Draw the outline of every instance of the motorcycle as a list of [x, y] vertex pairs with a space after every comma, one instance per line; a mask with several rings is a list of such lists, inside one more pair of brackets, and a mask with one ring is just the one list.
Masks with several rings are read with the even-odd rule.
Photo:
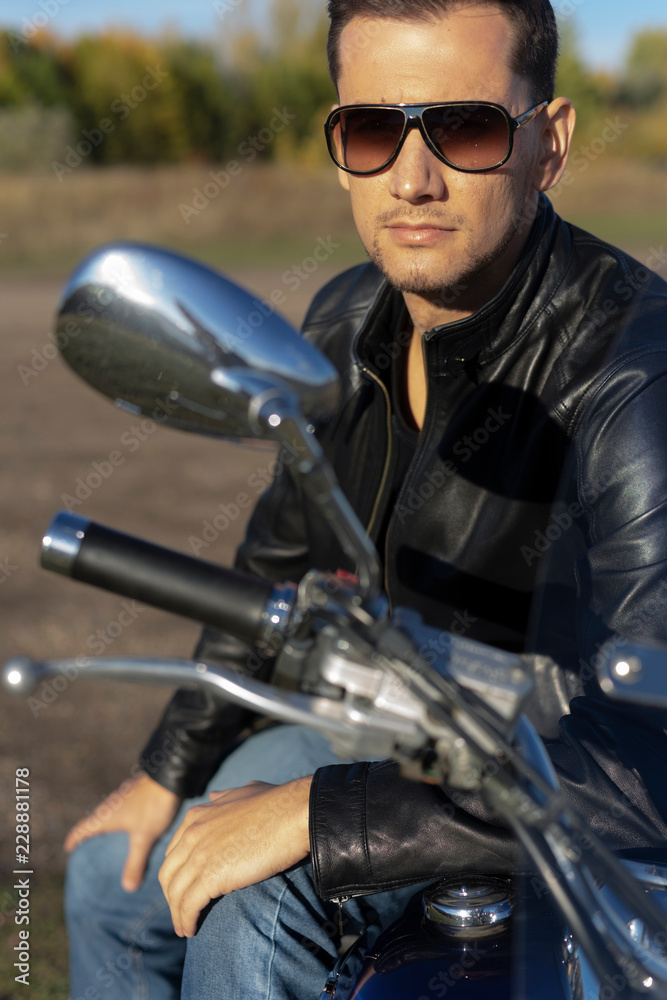
[[[207, 687], [218, 696], [280, 721], [317, 727], [343, 759], [394, 758], [406, 777], [478, 793], [488, 809], [511, 829], [531, 864], [513, 880], [490, 873], [441, 879], [413, 899], [402, 918], [368, 947], [362, 936], [341, 957], [322, 988], [321, 1000], [443, 997], [457, 984], [461, 996], [568, 998], [667, 996], [667, 866], [646, 859], [621, 860], [610, 853], [565, 803], [544, 745], [524, 713], [536, 675], [535, 658], [513, 654], [428, 626], [409, 608], [390, 609], [381, 589], [379, 560], [373, 546], [342, 492], [314, 434], [314, 423], [334, 412], [338, 394], [337, 371], [319, 352], [273, 312], [252, 328], [237, 321], [254, 311], [249, 294], [197, 262], [148, 246], [117, 243], [94, 252], [71, 276], [59, 310], [56, 337], [63, 359], [87, 383], [125, 409], [183, 430], [223, 437], [267, 439], [290, 447], [304, 491], [358, 568], [355, 576], [313, 570], [297, 583], [275, 584], [134, 538], [67, 511], [57, 514], [43, 538], [42, 565], [47, 569], [207, 624], [254, 644], [276, 657], [271, 683], [244, 676], [231, 667], [203, 661], [86, 658], [84, 676]], [[627, 644], [600, 657], [599, 682], [609, 698], [667, 705], [663, 651]], [[18, 656], [4, 665], [3, 685], [25, 697], [47, 677], [67, 671], [73, 660], [30, 662]]]

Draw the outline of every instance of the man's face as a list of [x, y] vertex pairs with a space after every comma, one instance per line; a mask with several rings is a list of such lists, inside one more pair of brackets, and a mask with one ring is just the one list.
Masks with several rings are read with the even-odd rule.
[[[538, 124], [534, 121], [515, 133], [513, 154], [505, 165], [488, 173], [472, 174], [454, 170], [433, 155], [416, 128], [409, 133], [398, 157], [382, 172], [363, 178], [340, 172], [341, 183], [350, 192], [355, 223], [371, 259], [398, 289], [436, 299], [448, 289], [467, 287], [463, 297], [475, 307], [493, 294], [514, 266], [528, 231], [520, 222], [537, 197], [533, 184], [540, 143]], [[340, 42], [340, 74], [338, 82], [340, 104], [415, 103], [482, 100], [503, 105], [514, 118], [534, 105], [527, 82], [510, 70], [513, 36], [511, 25], [495, 6], [474, 6], [429, 22], [403, 22], [387, 19], [354, 19], [343, 31]]]

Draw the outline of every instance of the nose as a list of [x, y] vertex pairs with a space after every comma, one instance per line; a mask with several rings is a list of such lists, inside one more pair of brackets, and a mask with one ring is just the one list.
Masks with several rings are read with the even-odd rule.
[[444, 173], [448, 169], [446, 165], [439, 161], [426, 144], [418, 128], [412, 128], [407, 135], [396, 159], [390, 168], [391, 174], [389, 185], [390, 194], [395, 198], [405, 200], [411, 203], [420, 203], [433, 200], [441, 200], [445, 195], [447, 190]]

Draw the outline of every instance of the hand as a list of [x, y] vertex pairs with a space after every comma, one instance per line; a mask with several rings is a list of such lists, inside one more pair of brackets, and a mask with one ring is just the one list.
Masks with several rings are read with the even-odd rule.
[[146, 774], [142, 774], [123, 783], [120, 788], [105, 799], [91, 815], [81, 820], [69, 831], [64, 844], [65, 850], [69, 853], [80, 843], [98, 834], [116, 831], [126, 831], [129, 835], [129, 849], [121, 878], [121, 886], [128, 892], [135, 891], [141, 885], [150, 853], [155, 843], [171, 824], [182, 802], [179, 796], [160, 785]]
[[189, 810], [168, 847], [159, 878], [170, 908], [175, 931], [178, 936], [192, 937], [195, 933], [199, 914], [212, 899], [263, 880], [287, 869], [307, 856], [310, 850], [308, 821], [311, 776], [281, 785], [251, 782], [240, 788], [210, 794], [211, 802]]

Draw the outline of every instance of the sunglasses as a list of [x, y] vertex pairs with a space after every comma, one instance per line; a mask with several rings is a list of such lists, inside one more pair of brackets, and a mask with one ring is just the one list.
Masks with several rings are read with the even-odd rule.
[[439, 160], [456, 170], [473, 173], [493, 170], [503, 165], [512, 153], [514, 132], [537, 116], [549, 103], [543, 101], [514, 119], [503, 106], [487, 102], [457, 102], [387, 105], [345, 105], [332, 110], [325, 123], [325, 134], [330, 155], [338, 167], [351, 174], [368, 175], [381, 171], [397, 157], [410, 130], [417, 127], [428, 147]]

